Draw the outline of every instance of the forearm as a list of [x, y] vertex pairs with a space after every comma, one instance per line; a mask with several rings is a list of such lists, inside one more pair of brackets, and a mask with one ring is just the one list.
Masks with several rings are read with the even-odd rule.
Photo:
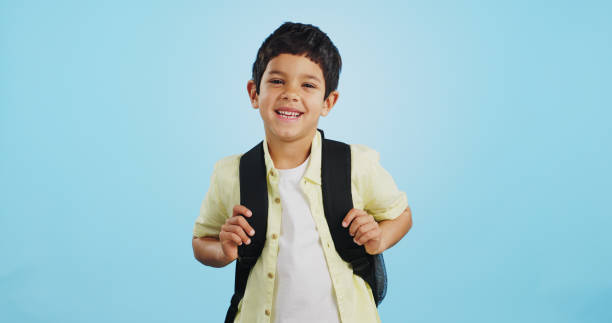
[[396, 218], [392, 220], [387, 220], [379, 222], [379, 225], [382, 231], [381, 236], [381, 244], [380, 249], [378, 253], [381, 253], [387, 249], [391, 248], [394, 245], [409, 231], [412, 226], [412, 220], [411, 211], [408, 206], [401, 215]]
[[217, 238], [207, 237], [200, 237], [202, 238], [193, 237], [192, 244], [195, 258], [200, 262], [205, 265], [213, 267], [223, 267], [231, 263], [234, 259], [226, 257], [222, 249], [221, 242]]

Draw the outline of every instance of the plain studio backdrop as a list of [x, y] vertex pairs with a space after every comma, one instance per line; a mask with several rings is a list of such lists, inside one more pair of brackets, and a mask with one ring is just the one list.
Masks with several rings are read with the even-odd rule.
[[383, 322], [612, 322], [611, 196], [612, 6], [606, 1], [445, 1], [399, 2], [319, 1], [297, 2], [240, 1], [1, 1], [0, 12], [0, 322], [222, 322], [233, 288], [234, 264], [221, 269], [206, 268], [192, 257], [192, 228], [207, 190], [215, 161], [225, 156], [244, 152], [264, 138], [263, 126], [257, 110], [251, 109], [245, 88], [256, 53], [263, 40], [286, 20], [314, 24], [330, 35], [344, 59], [337, 106], [319, 124], [329, 138], [367, 145], [380, 152], [382, 165], [391, 173], [413, 209], [414, 227], [400, 243], [385, 253], [389, 275], [389, 292], [379, 311]]

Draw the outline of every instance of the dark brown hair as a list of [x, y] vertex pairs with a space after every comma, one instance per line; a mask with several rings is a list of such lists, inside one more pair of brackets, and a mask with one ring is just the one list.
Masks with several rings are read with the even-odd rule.
[[256, 91], [259, 95], [261, 79], [269, 61], [280, 54], [286, 53], [296, 55], [304, 55], [320, 66], [325, 80], [325, 93], [324, 98], [328, 97], [329, 93], [337, 89], [342, 62], [338, 50], [328, 36], [317, 27], [309, 24], [285, 22], [270, 35], [264, 41], [258, 51], [256, 59], [253, 65], [252, 78], [256, 85]]

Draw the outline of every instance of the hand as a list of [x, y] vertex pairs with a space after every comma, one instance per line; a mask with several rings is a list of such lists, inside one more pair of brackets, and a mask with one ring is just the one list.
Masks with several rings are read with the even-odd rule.
[[353, 241], [359, 245], [364, 245], [367, 253], [372, 255], [380, 253], [381, 243], [382, 231], [378, 224], [373, 217], [363, 210], [356, 209], [352, 208], [346, 215], [342, 223], [343, 228], [349, 227], [349, 234], [354, 237]]
[[221, 228], [219, 235], [219, 239], [221, 243], [222, 249], [224, 256], [232, 261], [238, 257], [237, 248], [244, 243], [248, 245], [252, 242], [249, 236], [252, 236], [256, 233], [243, 216], [251, 217], [253, 212], [241, 205], [236, 205], [233, 209], [233, 214], [225, 223]]

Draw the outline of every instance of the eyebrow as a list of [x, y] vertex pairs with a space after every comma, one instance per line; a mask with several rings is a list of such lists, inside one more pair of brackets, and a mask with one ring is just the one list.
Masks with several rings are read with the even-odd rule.
[[[302, 74], [299, 76], [301, 76], [305, 77], [309, 79], [313, 79], [319, 82], [321, 82], [321, 80], [317, 77], [313, 75], [309, 74]], [[285, 74], [284, 72], [276, 70], [272, 70], [267, 74], [278, 74], [284, 76]]]

